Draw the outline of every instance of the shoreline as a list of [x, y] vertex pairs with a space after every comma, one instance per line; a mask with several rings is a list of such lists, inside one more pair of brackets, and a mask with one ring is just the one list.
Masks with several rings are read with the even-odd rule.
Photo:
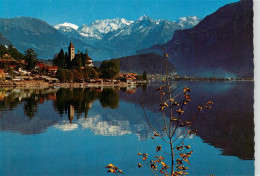
[[116, 83], [112, 82], [94, 83], [74, 83], [76, 82], [68, 83], [51, 83], [43, 81], [35, 81], [31, 80], [29, 81], [8, 81], [0, 82], [0, 88], [12, 87], [15, 88], [48, 88], [52, 87], [57, 88], [85, 88], [90, 87], [88, 88], [97, 87], [124, 87], [141, 85], [147, 83], [130, 83], [122, 82]]
[[[47, 88], [51, 87], [60, 88], [81, 88], [104, 87], [125, 87], [142, 85], [157, 81], [159, 80], [152, 80], [145, 82], [130, 83], [122, 82], [116, 83], [112, 82], [94, 83], [78, 83], [74, 82], [70, 83], [50, 83], [45, 81], [41, 81], [30, 80], [26, 81], [6, 81], [0, 82], [0, 88], [12, 87], [15, 88]], [[196, 82], [254, 82], [253, 78], [252, 80], [186, 80], [182, 79], [184, 80], [179, 80], [176, 82], [183, 82], [187, 81]], [[175, 81], [177, 80], [172, 80]]]

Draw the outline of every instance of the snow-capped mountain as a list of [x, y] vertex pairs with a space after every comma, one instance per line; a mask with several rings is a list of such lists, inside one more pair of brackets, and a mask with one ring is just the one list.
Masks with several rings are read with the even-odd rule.
[[198, 17], [194, 16], [190, 17], [183, 17], [179, 18], [176, 22], [179, 26], [181, 26], [185, 28], [191, 28], [199, 23], [199, 21], [200, 21]]
[[74, 24], [66, 22], [61, 24], [55, 25], [54, 28], [60, 31], [64, 34], [70, 35], [69, 33], [77, 31], [77, 33], [84, 37], [88, 38], [92, 38], [101, 39], [106, 36], [109, 32], [118, 31], [114, 33], [116, 36], [121, 35], [128, 35], [132, 32], [136, 31], [145, 32], [147, 33], [147, 30], [158, 27], [159, 28], [163, 25], [168, 25], [173, 26], [180, 29], [183, 28], [183, 29], [190, 28], [194, 26], [199, 23], [200, 19], [199, 18], [195, 16], [191, 17], [183, 17], [179, 18], [176, 22], [172, 21], [164, 20], [154, 20], [145, 15], [134, 21], [129, 21], [123, 18], [122, 19], [118, 18], [114, 19], [98, 20], [96, 20], [89, 25], [85, 24], [78, 26]]
[[199, 23], [200, 19], [196, 16], [190, 17], [183, 17], [175, 21], [163, 20], [165, 19], [155, 20], [145, 15], [134, 21], [130, 21], [123, 18], [122, 19], [118, 18], [114, 19], [98, 20], [93, 21], [90, 25], [84, 24], [79, 26], [69, 23], [65, 23], [53, 26], [63, 34], [72, 40], [75, 39], [80, 40], [96, 48], [102, 49], [91, 55], [97, 59], [104, 59], [121, 57], [135, 54], [137, 50], [149, 47], [155, 44], [162, 44], [172, 39], [173, 34], [175, 30], [190, 28], [194, 26]]
[[83, 24], [78, 30], [78, 31], [82, 36], [89, 37], [95, 37], [99, 39], [100, 39], [104, 36], [103, 35], [108, 33], [109, 32], [117, 30], [129, 25], [133, 23], [133, 21], [129, 21], [125, 19], [116, 18], [116, 19], [98, 20], [96, 20], [89, 25]]
[[66, 23], [55, 25], [54, 27], [55, 29], [62, 30], [65, 32], [66, 30], [68, 32], [73, 29], [76, 30], [78, 30], [79, 27], [77, 25], [70, 23], [64, 22]]

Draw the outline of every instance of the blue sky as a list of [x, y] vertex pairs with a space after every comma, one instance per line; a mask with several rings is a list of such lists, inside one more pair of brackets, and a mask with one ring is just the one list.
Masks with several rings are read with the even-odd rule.
[[101, 19], [124, 18], [130, 20], [137, 20], [141, 15], [146, 15], [154, 19], [166, 19], [176, 21], [179, 17], [188, 16], [197, 16], [201, 18], [212, 13], [222, 6], [226, 4], [239, 1], [237, 0], [0, 0], [0, 17], [5, 18], [9, 18], [23, 16], [39, 18], [53, 25], [65, 22], [70, 22], [79, 25], [84, 24], [88, 24], [97, 19]]

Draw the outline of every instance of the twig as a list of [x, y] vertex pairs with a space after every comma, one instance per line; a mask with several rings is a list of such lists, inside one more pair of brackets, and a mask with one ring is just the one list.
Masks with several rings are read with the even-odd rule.
[[143, 105], [142, 104], [142, 108], [146, 119], [148, 124], [154, 131], [155, 132], [157, 133], [159, 137], [165, 141], [166, 143], [170, 143], [168, 141], [163, 138], [151, 124], [149, 121], [148, 117], [147, 116]]

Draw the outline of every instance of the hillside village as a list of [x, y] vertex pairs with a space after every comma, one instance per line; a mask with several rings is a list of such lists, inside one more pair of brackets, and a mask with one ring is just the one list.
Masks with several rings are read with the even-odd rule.
[[54, 57], [52, 64], [41, 61], [37, 59], [37, 54], [31, 49], [26, 50], [24, 55], [20, 53], [11, 45], [7, 47], [1, 45], [0, 49], [0, 86], [14, 86], [29, 87], [31, 86], [36, 87], [41, 86], [75, 87], [103, 85], [104, 86], [118, 85], [120, 86], [133, 85], [139, 83], [146, 83], [147, 77], [146, 71], [142, 76], [135, 73], [120, 73], [119, 62], [114, 60], [103, 61], [99, 68], [93, 65], [93, 59], [89, 57], [87, 49], [84, 54], [78, 50], [77, 52], [72, 42], [71, 42], [65, 54], [62, 48]]

